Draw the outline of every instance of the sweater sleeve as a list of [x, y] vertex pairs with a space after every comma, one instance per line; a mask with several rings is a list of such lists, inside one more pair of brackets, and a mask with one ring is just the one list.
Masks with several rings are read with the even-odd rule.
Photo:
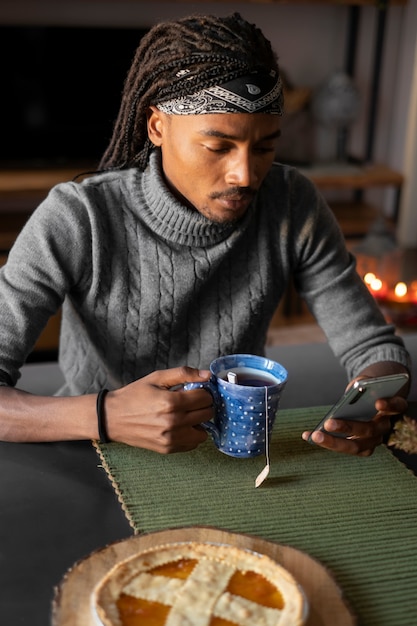
[[91, 238], [89, 224], [77, 195], [75, 184], [69, 183], [54, 188], [45, 200], [32, 215], [19, 235], [10, 253], [6, 264], [0, 271], [0, 385], [15, 385], [20, 375], [19, 371], [50, 317], [58, 311], [67, 293], [86, 277], [86, 264], [91, 255], [87, 253]]
[[292, 224], [295, 246], [294, 272], [296, 287], [325, 333], [333, 351], [345, 368], [350, 380], [367, 366], [382, 361], [394, 361], [410, 368], [408, 353], [404, 347], [402, 339], [395, 334], [395, 328], [386, 322], [376, 302], [356, 270], [356, 260], [346, 247], [344, 237], [333, 213], [312, 183], [298, 174], [296, 178], [295, 187], [298, 191], [293, 195], [294, 209], [294, 217]]

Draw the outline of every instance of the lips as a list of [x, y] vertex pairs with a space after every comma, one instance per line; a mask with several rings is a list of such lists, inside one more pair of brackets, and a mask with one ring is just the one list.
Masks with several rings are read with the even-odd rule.
[[245, 210], [248, 206], [250, 202], [250, 198], [246, 196], [242, 196], [238, 197], [234, 197], [220, 198], [218, 200], [221, 205], [225, 208], [230, 210], [239, 212], [240, 211]]
[[246, 209], [252, 200], [253, 194], [248, 192], [246, 193], [233, 193], [219, 195], [217, 199], [222, 206], [230, 210], [236, 211], [240, 211]]

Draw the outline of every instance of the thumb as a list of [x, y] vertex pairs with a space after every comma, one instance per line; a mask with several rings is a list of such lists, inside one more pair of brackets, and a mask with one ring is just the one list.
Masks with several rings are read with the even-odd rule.
[[206, 381], [210, 378], [211, 372], [208, 370], [201, 370], [186, 366], [175, 368], [164, 370], [156, 371], [148, 376], [148, 380], [151, 384], [169, 389], [177, 386], [181, 386], [188, 382], [201, 382]]

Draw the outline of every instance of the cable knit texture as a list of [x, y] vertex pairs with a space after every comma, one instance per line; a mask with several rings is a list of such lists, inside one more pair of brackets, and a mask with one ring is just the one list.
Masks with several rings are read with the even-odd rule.
[[146, 172], [131, 170], [96, 175], [81, 182], [57, 185], [31, 217], [11, 251], [7, 265], [0, 271], [0, 377], [3, 384], [16, 384], [20, 369], [50, 315], [63, 305], [60, 351], [60, 364], [67, 382], [60, 394], [77, 394], [122, 386], [154, 370], [183, 365], [206, 368], [218, 355], [241, 352], [263, 354], [268, 325], [291, 277], [327, 335], [332, 348], [351, 377], [367, 365], [380, 360], [392, 360], [407, 364], [407, 354], [392, 327], [388, 326], [356, 272], [353, 259], [346, 251], [342, 234], [330, 210], [310, 182], [293, 168], [274, 165], [245, 216], [236, 224], [218, 225], [179, 203], [163, 183], [158, 152], [154, 152]]

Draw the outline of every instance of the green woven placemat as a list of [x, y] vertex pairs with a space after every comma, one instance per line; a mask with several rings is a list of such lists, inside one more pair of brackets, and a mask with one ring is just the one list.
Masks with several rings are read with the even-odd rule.
[[327, 451], [302, 441], [301, 432], [314, 426], [325, 411], [325, 407], [279, 411], [271, 443], [271, 471], [268, 480], [256, 490], [253, 482], [264, 465], [264, 458], [235, 459], [218, 452], [210, 440], [192, 452], [165, 456], [115, 443], [96, 445], [103, 464], [114, 486], [124, 510], [135, 532], [150, 532], [168, 528], [198, 525], [213, 526], [232, 531], [255, 535], [304, 550], [329, 568], [360, 619], [359, 623], [368, 626], [415, 626], [417, 622], [417, 478], [382, 446], [369, 458], [351, 457]]

